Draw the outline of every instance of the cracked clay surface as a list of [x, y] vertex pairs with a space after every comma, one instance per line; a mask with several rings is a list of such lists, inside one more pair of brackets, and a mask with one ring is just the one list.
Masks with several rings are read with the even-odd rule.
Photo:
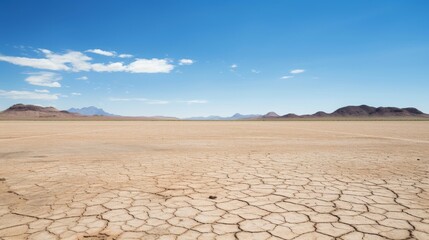
[[169, 121], [164, 122], [0, 122], [0, 239], [212, 239], [429, 239], [429, 122], [198, 122]]

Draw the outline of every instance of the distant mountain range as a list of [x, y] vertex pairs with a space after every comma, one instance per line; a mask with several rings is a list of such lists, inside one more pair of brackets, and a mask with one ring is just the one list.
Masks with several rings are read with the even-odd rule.
[[73, 113], [77, 113], [86, 116], [119, 116], [104, 111], [103, 109], [92, 106], [88, 106], [90, 107], [76, 108], [71, 108], [66, 111]]
[[[415, 108], [379, 107], [373, 107], [364, 105], [358, 106], [348, 106], [340, 108], [331, 113], [320, 111], [313, 114], [302, 115], [298, 115], [291, 113], [281, 116], [274, 112], [270, 112], [264, 115], [253, 114], [243, 115], [238, 113], [228, 117], [213, 116], [188, 118], [182, 120], [264, 120], [303, 119], [356, 118], [393, 118], [398, 117], [405, 118], [409, 117], [420, 118], [427, 118], [429, 121], [429, 115]], [[152, 117], [132, 117], [120, 116], [105, 112], [103, 109], [94, 107], [72, 108], [67, 111], [62, 111], [52, 107], [44, 107], [32, 105], [16, 104], [0, 113], [0, 119], [35, 119], [58, 118], [97, 118], [133, 120], [177, 120], [177, 118], [160, 116]]]
[[186, 120], [236, 120], [249, 119], [253, 119], [261, 117], [263, 115], [253, 114], [243, 115], [239, 113], [237, 113], [229, 117], [214, 116], [202, 117], [194, 117], [183, 119]]
[[365, 105], [361, 105], [359, 106], [348, 106], [340, 108], [335, 111], [331, 113], [327, 113], [322, 111], [319, 111], [313, 114], [298, 115], [291, 113], [283, 115], [280, 115], [274, 112], [268, 112], [267, 114], [263, 115], [254, 114], [250, 115], [242, 115], [238, 113], [230, 117], [211, 116], [205, 117], [195, 117], [184, 119], [187, 120], [244, 120], [246, 119], [251, 120], [255, 120], [259, 119], [263, 120], [278, 119], [302, 119], [325, 118], [357, 118], [366, 117], [364, 118], [373, 117], [428, 117], [429, 119], [429, 115], [424, 113], [419, 110], [415, 108], [378, 107], [373, 107]]
[[429, 115], [424, 113], [418, 109], [410, 107], [408, 108], [386, 107], [375, 107], [364, 105], [358, 106], [348, 106], [340, 108], [335, 111], [331, 113], [327, 113], [322, 111], [319, 111], [313, 114], [302, 115], [298, 115], [291, 113], [281, 116], [273, 112], [270, 112], [262, 116], [262, 118], [276, 118], [281, 119], [292, 118], [313, 118], [344, 117], [406, 117], [429, 117]]
[[63, 110], [59, 110], [53, 107], [45, 107], [33, 105], [16, 104], [1, 112], [0, 113], [0, 119], [12, 120], [17, 119], [31, 119], [75, 119], [79, 120], [92, 119], [97, 119], [104, 120], [102, 119], [121, 120], [177, 120], [177, 118], [171, 117], [156, 116], [154, 117], [134, 117], [120, 116], [112, 114], [106, 112], [102, 109], [94, 107], [88, 107], [79, 109], [75, 108], [72, 108], [68, 111]]

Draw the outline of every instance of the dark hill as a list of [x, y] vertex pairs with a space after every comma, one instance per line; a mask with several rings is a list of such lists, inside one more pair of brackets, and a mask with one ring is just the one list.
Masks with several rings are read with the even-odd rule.
[[31, 111], [50, 112], [56, 112], [60, 111], [58, 110], [53, 107], [44, 107], [33, 105], [16, 104], [3, 111], [6, 112], [10, 112], [21, 111], [19, 112]]
[[383, 117], [381, 118], [390, 117], [429, 117], [429, 115], [424, 113], [418, 109], [410, 107], [406, 108], [388, 107], [374, 107], [366, 105], [362, 105], [358, 106], [348, 106], [340, 108], [331, 113], [326, 113], [322, 111], [317, 112], [311, 115], [304, 115], [286, 114], [279, 118], [314, 118], [337, 117]]
[[60, 111], [53, 107], [44, 107], [33, 105], [15, 104], [4, 111], [0, 113], [0, 117], [5, 118], [19, 118], [17, 119], [24, 118], [22, 119], [31, 118], [66, 118], [80, 116], [80, 115], [68, 112], [69, 111]]
[[360, 106], [349, 106], [341, 108], [335, 111], [329, 115], [334, 116], [359, 117], [372, 116], [382, 117], [401, 116], [405, 117], [406, 116], [421, 116], [426, 114], [415, 108], [408, 108], [386, 107], [379, 107], [377, 108], [365, 105]]
[[277, 113], [273, 112], [268, 112], [268, 113], [262, 116], [262, 118], [275, 118], [280, 117]]
[[282, 116], [284, 118], [299, 118], [300, 116], [296, 114], [292, 113], [287, 114]]
[[[63, 119], [86, 120], [175, 120], [178, 118], [170, 117], [157, 116], [151, 117], [130, 117], [114, 116], [97, 115], [89, 116], [77, 113], [71, 113], [73, 112], [59, 110], [53, 107], [45, 107], [33, 105], [16, 104], [1, 112], [0, 113], [0, 119], [5, 120], [29, 120], [48, 119], [59, 120]], [[92, 110], [91, 108], [88, 110]]]
[[331, 114], [329, 115], [342, 116], [367, 116], [374, 112], [375, 112], [376, 108], [365, 105], [360, 105], [362, 106], [348, 106], [340, 108], [335, 111]]
[[318, 117], [324, 117], [329, 116], [329, 114], [325, 112], [321, 111], [319, 111], [317, 112], [311, 116]]

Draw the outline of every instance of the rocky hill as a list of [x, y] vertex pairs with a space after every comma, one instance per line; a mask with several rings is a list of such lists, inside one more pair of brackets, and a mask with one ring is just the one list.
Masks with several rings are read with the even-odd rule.
[[79, 117], [79, 114], [71, 113], [67, 111], [62, 111], [57, 109], [53, 107], [44, 107], [33, 105], [15, 104], [4, 111], [0, 113], [1, 118], [23, 119], [30, 118], [66, 118]]
[[277, 113], [273, 112], [268, 112], [268, 113], [262, 116], [262, 118], [276, 118], [280, 117]]
[[340, 117], [353, 118], [368, 117], [377, 117], [381, 118], [396, 117], [429, 117], [429, 115], [424, 113], [418, 109], [410, 107], [408, 108], [386, 107], [375, 107], [364, 105], [358, 106], [348, 106], [340, 108], [331, 113], [327, 113], [322, 111], [317, 112], [313, 114], [302, 115], [298, 115], [290, 113], [276, 118], [311, 118]]
[[178, 120], [174, 117], [157, 116], [147, 117], [143, 116], [133, 117], [119, 116], [111, 114], [105, 112], [101, 109], [102, 112], [98, 111], [100, 109], [95, 109], [97, 112], [93, 112], [94, 109], [90, 109], [86, 109], [82, 114], [57, 109], [53, 107], [45, 107], [33, 105], [16, 104], [1, 112], [0, 113], [0, 120], [29, 120], [48, 119], [59, 120], [63, 119], [86, 120]]
[[419, 110], [415, 108], [407, 108], [385, 107], [379, 107], [377, 108], [365, 105], [361, 105], [359, 106], [349, 106], [341, 108], [333, 112], [331, 115], [338, 116], [379, 116], [383, 117], [390, 116], [413, 116], [424, 115], [424, 113]]

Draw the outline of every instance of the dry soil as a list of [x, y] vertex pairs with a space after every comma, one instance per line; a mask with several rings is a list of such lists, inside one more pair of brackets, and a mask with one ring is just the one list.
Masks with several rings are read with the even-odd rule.
[[429, 239], [429, 122], [406, 121], [390, 122], [383, 121], [263, 122], [256, 121], [214, 122], [165, 121], [128, 122], [120, 121], [38, 121], [1, 121], [0, 129], [0, 239], [250, 239]]

